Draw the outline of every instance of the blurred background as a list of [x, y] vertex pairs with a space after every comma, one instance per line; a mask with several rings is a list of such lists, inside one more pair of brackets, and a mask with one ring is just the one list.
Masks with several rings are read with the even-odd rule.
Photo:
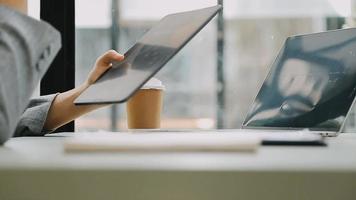
[[[97, 0], [75, 0], [76, 24], [76, 85], [82, 84], [97, 57], [109, 49], [115, 49], [119, 52], [124, 53], [148, 30], [167, 14], [201, 8], [218, 4], [223, 4], [224, 8], [223, 14], [216, 17], [159, 72], [156, 77], [162, 80], [167, 89], [164, 96], [164, 105], [161, 128], [174, 129], [178, 128], [191, 129], [240, 128], [244, 118], [267, 73], [270, 66], [288, 36], [336, 29], [354, 26], [356, 13], [356, 0], [205, 0]], [[76, 120], [76, 131], [94, 131], [101, 130], [114, 131], [126, 129], [126, 118], [125, 103], [101, 109], [84, 116]], [[39, 0], [29, 0], [29, 14], [39, 19]], [[346, 132], [356, 131], [356, 121], [354, 111], [348, 118]]]

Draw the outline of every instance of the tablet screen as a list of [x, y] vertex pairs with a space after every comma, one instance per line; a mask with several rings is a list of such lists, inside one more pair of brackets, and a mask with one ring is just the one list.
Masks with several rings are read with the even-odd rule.
[[217, 13], [221, 8], [221, 6], [214, 6], [208, 8], [169, 15], [165, 17], [155, 26], [150, 30], [130, 49], [125, 54], [125, 59], [119, 63], [114, 63], [112, 68], [110, 69], [92, 85], [86, 90], [75, 100], [75, 104], [91, 104], [114, 103], [118, 103], [126, 101], [137, 90], [164, 66], [185, 44], [209, 22]]

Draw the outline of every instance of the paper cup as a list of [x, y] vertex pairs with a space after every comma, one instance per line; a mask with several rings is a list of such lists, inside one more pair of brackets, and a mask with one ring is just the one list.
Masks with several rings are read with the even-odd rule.
[[162, 106], [163, 104], [163, 95], [165, 88], [162, 83], [162, 82], [155, 78], [152, 78], [139, 90], [128, 100], [127, 105], [127, 124], [129, 129], [159, 129], [160, 127]]

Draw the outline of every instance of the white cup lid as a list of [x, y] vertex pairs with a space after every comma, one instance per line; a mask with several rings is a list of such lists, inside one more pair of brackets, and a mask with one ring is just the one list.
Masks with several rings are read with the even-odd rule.
[[142, 86], [141, 89], [152, 89], [165, 90], [165, 87], [159, 79], [155, 78], [151, 78], [150, 80], [145, 83], [146, 84]]

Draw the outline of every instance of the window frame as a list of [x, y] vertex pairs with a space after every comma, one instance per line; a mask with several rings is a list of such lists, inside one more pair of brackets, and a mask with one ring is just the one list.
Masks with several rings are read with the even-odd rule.
[[[59, 31], [61, 35], [62, 41], [62, 47], [54, 60], [51, 64], [48, 70], [42, 79], [40, 85], [40, 95], [46, 95], [55, 93], [64, 92], [71, 89], [75, 87], [75, 0], [65, 0], [55, 1], [41, 0], [40, 5], [40, 15], [41, 19], [49, 23]], [[56, 130], [56, 132], [74, 132], [74, 121], [63, 126]]]

